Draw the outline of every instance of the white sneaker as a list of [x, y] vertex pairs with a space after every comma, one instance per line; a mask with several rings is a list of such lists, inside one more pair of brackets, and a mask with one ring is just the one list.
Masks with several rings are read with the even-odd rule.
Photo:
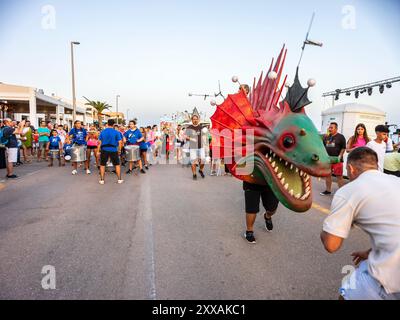
[[105, 181], [104, 180], [100, 180], [99, 183], [99, 184], [104, 185], [105, 183]]
[[72, 173], [72, 175], [76, 175], [78, 173], [77, 170], [73, 170]]
[[124, 181], [125, 180], [118, 180], [118, 184], [122, 184]]
[[91, 174], [91, 172], [88, 168], [86, 171], [86, 174]]

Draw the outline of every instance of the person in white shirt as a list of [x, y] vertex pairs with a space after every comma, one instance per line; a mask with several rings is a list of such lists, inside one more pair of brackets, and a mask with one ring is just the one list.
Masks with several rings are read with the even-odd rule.
[[347, 300], [400, 300], [400, 211], [396, 206], [400, 184], [400, 179], [394, 176], [387, 175], [377, 170], [378, 155], [373, 150], [367, 147], [360, 147], [351, 152], [347, 161], [347, 172], [351, 182], [339, 189], [335, 195], [331, 207], [331, 213], [324, 222], [321, 240], [325, 248], [330, 254], [339, 250], [343, 242], [349, 235], [350, 231], [354, 225], [358, 227], [369, 235], [372, 248], [365, 251], [356, 252], [352, 253], [354, 263], [358, 267], [351, 276], [344, 280], [340, 289], [340, 298]]
[[392, 139], [388, 137], [386, 141], [385, 140], [386, 144], [386, 153], [390, 153], [394, 151], [394, 146], [393, 141]]
[[369, 142], [368, 142], [366, 146], [372, 149], [377, 153], [378, 157], [378, 169], [383, 172], [384, 168], [384, 160], [387, 147], [386, 141], [388, 137], [389, 129], [384, 125], [377, 125], [375, 129], [376, 135], [376, 139]]
[[67, 134], [65, 130], [64, 130], [62, 125], [60, 123], [57, 128], [57, 132], [61, 140], [63, 146], [65, 143], [65, 142]]

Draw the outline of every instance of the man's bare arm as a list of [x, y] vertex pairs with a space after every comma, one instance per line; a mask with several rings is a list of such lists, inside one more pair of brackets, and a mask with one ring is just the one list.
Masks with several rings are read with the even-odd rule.
[[333, 253], [339, 250], [342, 244], [344, 239], [326, 232], [322, 230], [321, 235], [321, 240], [325, 248], [329, 253]]

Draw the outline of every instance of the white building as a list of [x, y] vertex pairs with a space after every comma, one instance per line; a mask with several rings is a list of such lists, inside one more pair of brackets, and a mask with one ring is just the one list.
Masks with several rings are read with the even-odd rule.
[[349, 103], [347, 104], [343, 104], [332, 107], [322, 112], [322, 126], [321, 128], [323, 133], [327, 132], [330, 123], [334, 122], [338, 123], [338, 131], [344, 135], [347, 140], [353, 135], [357, 124], [362, 123], [366, 126], [368, 135], [372, 138], [375, 138], [375, 127], [381, 124], [385, 124], [386, 118], [386, 113], [375, 107], [367, 105], [354, 103]]
[[[32, 87], [23, 86], [0, 83], [0, 117], [3, 118], [8, 117], [20, 121], [24, 119], [29, 119], [34, 126], [37, 127], [40, 120], [52, 121], [53, 123], [62, 124], [67, 124], [72, 128], [73, 110], [72, 105], [65, 100], [54, 95], [50, 96], [44, 94], [43, 90], [39, 90]], [[93, 123], [93, 113], [90, 109], [88, 110], [84, 105], [77, 103], [76, 112], [76, 119], [84, 122], [85, 123]]]

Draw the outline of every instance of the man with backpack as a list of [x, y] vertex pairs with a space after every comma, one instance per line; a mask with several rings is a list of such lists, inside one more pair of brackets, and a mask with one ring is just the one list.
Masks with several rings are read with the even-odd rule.
[[12, 120], [8, 118], [3, 120], [4, 126], [0, 132], [0, 140], [1, 144], [5, 145], [6, 149], [7, 161], [7, 178], [12, 179], [16, 179], [17, 175], [13, 174], [13, 165], [17, 162], [18, 150], [18, 141], [15, 134], [21, 134], [23, 129], [25, 125], [25, 120], [21, 121], [17, 128], [13, 127]]

